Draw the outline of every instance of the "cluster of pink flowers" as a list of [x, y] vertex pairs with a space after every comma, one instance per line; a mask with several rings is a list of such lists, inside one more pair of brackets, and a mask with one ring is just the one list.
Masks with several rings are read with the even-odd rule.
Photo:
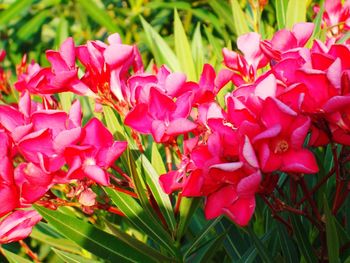
[[[120, 115], [125, 124], [132, 128], [136, 139], [139, 133], [153, 136], [154, 141], [174, 150], [182, 160], [180, 164], [170, 163], [168, 173], [161, 175], [160, 183], [167, 194], [180, 190], [183, 197], [205, 196], [205, 215], [209, 219], [225, 214], [240, 226], [247, 225], [255, 210], [255, 193], [268, 194], [277, 184], [276, 173], [281, 172], [295, 175], [318, 173], [318, 166], [311, 147], [335, 143], [350, 145], [350, 50], [348, 44], [337, 44], [330, 40], [325, 43], [315, 40], [310, 48], [305, 47], [315, 27], [312, 23], [300, 23], [291, 30], [280, 30], [269, 40], [263, 40], [258, 33], [249, 33], [239, 37], [237, 43], [240, 53], [223, 49], [225, 68], [216, 74], [212, 66], [206, 64], [198, 82], [188, 81], [185, 74], [171, 72], [165, 65], [155, 69], [152, 73], [146, 73], [137, 47], [122, 44], [117, 34], [111, 35], [107, 44], [100, 41], [90, 41], [84, 45], [76, 46], [71, 38], [67, 39], [58, 51], [46, 51], [47, 58], [52, 65], [45, 69], [33, 62], [28, 65], [23, 61], [15, 87], [21, 93], [18, 105], [0, 105], [0, 203], [0, 217], [6, 216], [0, 223], [0, 243], [10, 242], [24, 238], [41, 218], [36, 212], [30, 209], [31, 205], [41, 200], [54, 185], [68, 183], [74, 180], [86, 185], [85, 190], [78, 193], [80, 203], [93, 205], [93, 194], [87, 182], [91, 181], [103, 186], [110, 185], [109, 169], [127, 147], [127, 143], [116, 141], [100, 120], [93, 118], [83, 126], [79, 99], [73, 103], [69, 113], [61, 110], [53, 94], [69, 91], [79, 95], [93, 97], [96, 101], [96, 111], [101, 111], [101, 104], [111, 105]], [[325, 22], [333, 23], [336, 16], [347, 24], [348, 18], [348, 3], [343, 8], [340, 4], [326, 10]], [[230, 81], [236, 88], [225, 96], [225, 105], [219, 105], [216, 99], [218, 92]]]

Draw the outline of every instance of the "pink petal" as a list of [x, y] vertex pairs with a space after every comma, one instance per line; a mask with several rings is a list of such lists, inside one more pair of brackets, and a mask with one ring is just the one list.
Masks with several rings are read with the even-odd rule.
[[106, 186], [110, 184], [109, 176], [110, 175], [98, 166], [94, 165], [85, 165], [83, 169], [85, 175], [94, 181], [101, 185]]
[[103, 125], [101, 121], [96, 118], [92, 118], [85, 126], [86, 127], [83, 128], [85, 135], [81, 142], [81, 145], [92, 145], [98, 148], [101, 147], [105, 147], [110, 146], [112, 145], [114, 140], [112, 135], [107, 128]]
[[61, 56], [68, 66], [70, 68], [74, 68], [75, 66], [75, 45], [73, 40], [72, 37], [69, 37], [63, 42], [59, 50], [59, 52]]
[[36, 211], [32, 210], [17, 210], [5, 218], [0, 222], [0, 243], [5, 244], [3, 243], [8, 243], [20, 240], [25, 238], [30, 235], [31, 232], [34, 225], [36, 225], [42, 218]]
[[119, 67], [132, 56], [133, 52], [133, 47], [128, 45], [118, 44], [114, 44], [107, 47], [103, 54], [105, 60], [107, 64], [111, 66], [113, 68], [117, 68]]
[[281, 171], [289, 172], [302, 173], [317, 173], [319, 170], [315, 157], [312, 153], [312, 152], [306, 149], [302, 149], [298, 151], [288, 151], [283, 157], [283, 161], [281, 169]]
[[255, 168], [258, 168], [259, 166], [259, 164], [253, 147], [248, 137], [246, 136], [245, 135], [245, 139], [242, 151], [242, 154], [244, 158], [247, 162], [250, 165]]
[[170, 135], [175, 136], [175, 135], [184, 134], [193, 130], [197, 127], [197, 125], [191, 121], [185, 118], [180, 118], [170, 122], [170, 123], [166, 130], [166, 134]]
[[156, 142], [162, 142], [164, 136], [166, 131], [166, 127], [164, 122], [157, 120], [156, 120], [152, 122], [151, 132]]
[[276, 91], [277, 87], [276, 80], [275, 76], [272, 74], [267, 75], [260, 83], [256, 85], [255, 91], [255, 95], [259, 97], [264, 100], [265, 99], [268, 97], [275, 97], [276, 95]]
[[172, 73], [168, 75], [165, 81], [165, 92], [168, 96], [173, 97], [181, 95], [179, 92], [186, 81], [186, 75], [182, 73]]
[[254, 195], [253, 197], [245, 198], [240, 198], [227, 208], [224, 209], [225, 214], [227, 214], [231, 219], [233, 221], [240, 226], [246, 226], [249, 222], [251, 218], [254, 213], [255, 207], [255, 200]]
[[313, 33], [314, 25], [313, 23], [298, 23], [293, 26], [292, 32], [297, 40], [298, 45], [299, 47], [303, 47], [307, 42]]
[[261, 173], [258, 171], [246, 177], [245, 177], [238, 183], [237, 188], [237, 194], [238, 192], [239, 196], [244, 197], [244, 196], [248, 197], [255, 194], [257, 191], [259, 187], [260, 183], [262, 179]]
[[124, 121], [125, 124], [138, 131], [139, 132], [147, 134], [147, 133], [151, 133], [152, 123], [153, 119], [152, 118], [148, 113], [148, 105], [143, 103], [142, 103], [140, 104], [139, 104], [133, 109], [128, 113]]
[[229, 207], [236, 201], [238, 196], [234, 187], [234, 186], [229, 185], [220, 189], [216, 192], [208, 196], [205, 205], [205, 217], [208, 219], [212, 219], [219, 216], [224, 213], [224, 209]]
[[155, 119], [162, 120], [164, 120], [170, 116], [172, 112], [176, 110], [176, 105], [174, 101], [170, 98], [160, 92], [157, 89], [153, 88], [150, 91], [149, 114]]

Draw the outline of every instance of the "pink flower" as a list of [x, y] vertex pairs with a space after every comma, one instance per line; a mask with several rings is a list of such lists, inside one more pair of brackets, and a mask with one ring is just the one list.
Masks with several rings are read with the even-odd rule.
[[49, 78], [49, 84], [51, 92], [54, 93], [67, 91], [71, 91], [78, 94], [83, 95], [88, 95], [92, 96], [93, 92], [77, 77], [78, 69], [75, 62], [76, 55], [75, 46], [72, 38], [67, 38], [62, 44], [59, 51], [54, 51], [50, 50], [46, 52], [47, 59], [48, 59], [52, 66], [52, 74]]
[[230, 51], [224, 47], [223, 52], [224, 62], [226, 66], [235, 72], [231, 78], [232, 82], [237, 86], [239, 86], [245, 83], [252, 83], [255, 79], [257, 70], [265, 66], [269, 62], [263, 51], [260, 45], [261, 43], [261, 36], [256, 33], [248, 33], [243, 35], [238, 38], [237, 43], [238, 49], [242, 51], [243, 56], [234, 51]]
[[103, 125], [97, 118], [92, 118], [85, 126], [82, 132], [82, 136], [77, 145], [72, 145], [66, 148], [64, 155], [67, 161], [69, 168], [67, 175], [68, 179], [82, 179], [86, 177], [102, 185], [109, 185], [109, 174], [107, 170], [122, 153], [123, 153], [127, 146], [127, 142], [122, 142], [114, 141], [113, 136]]
[[141, 103], [136, 105], [133, 110], [129, 112], [125, 119], [125, 124], [142, 133], [147, 134], [152, 134], [156, 142], [166, 142], [178, 135], [187, 133], [195, 129], [197, 125], [187, 119], [191, 110], [192, 103], [191, 102], [191, 93], [186, 93], [179, 97], [175, 102], [170, 98], [156, 89], [157, 88], [152, 88], [150, 91], [149, 103]]
[[272, 172], [278, 170], [286, 172], [305, 173], [314, 173], [318, 172], [318, 167], [314, 156], [311, 151], [303, 148], [304, 141], [310, 127], [310, 119], [307, 117], [299, 115], [277, 99], [267, 98], [264, 103], [260, 118], [261, 118], [261, 122], [264, 127], [264, 130], [255, 136], [252, 140], [254, 146], [257, 150], [261, 169], [266, 172]]
[[25, 238], [31, 234], [33, 226], [37, 224], [42, 218], [35, 210], [17, 210], [12, 213], [3, 219], [0, 223], [0, 244], [4, 244], [21, 240]]

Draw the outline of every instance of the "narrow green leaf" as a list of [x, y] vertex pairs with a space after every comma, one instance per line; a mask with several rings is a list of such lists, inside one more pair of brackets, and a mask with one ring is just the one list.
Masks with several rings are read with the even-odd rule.
[[182, 197], [179, 212], [180, 217], [179, 222], [177, 228], [176, 236], [177, 240], [180, 240], [184, 233], [185, 233], [189, 223], [194, 213], [198, 207], [200, 203], [201, 199], [199, 198], [192, 198]]
[[209, 4], [214, 11], [216, 13], [218, 17], [222, 17], [223, 19], [223, 20], [231, 31], [234, 32], [235, 28], [235, 23], [233, 19], [232, 18], [232, 12], [228, 3], [225, 1], [210, 0], [209, 3]]
[[215, 254], [218, 249], [221, 248], [223, 242], [225, 238], [225, 233], [224, 233], [220, 235], [207, 242], [204, 246], [195, 253], [195, 255], [191, 261], [191, 262], [196, 263], [203, 263], [210, 262], [211, 259]]
[[[168, 195], [164, 193], [159, 183], [159, 173], [157, 173], [152, 165], [146, 157], [138, 152], [135, 143], [127, 137], [125, 137], [125, 131], [123, 127], [119, 122], [111, 108], [107, 106], [104, 106], [104, 114], [108, 129], [120, 140], [127, 140], [129, 145], [129, 149], [126, 156], [124, 153], [121, 157], [124, 167], [128, 167], [129, 171], [133, 178], [136, 188], [137, 193], [141, 200], [144, 207], [150, 216], [157, 220], [152, 209], [149, 204], [145, 182], [141, 175], [145, 173], [144, 179], [145, 178], [147, 185], [150, 189], [171, 231], [175, 229], [175, 219], [171, 203]], [[158, 157], [159, 163], [156, 165], [159, 167], [164, 166], [163, 161]], [[159, 169], [165, 173], [165, 167]]]
[[[255, 260], [258, 253], [257, 248], [255, 244], [252, 245], [252, 246], [248, 248], [241, 258], [236, 262], [239, 263], [252, 263], [257, 261]], [[262, 243], [266, 243], [271, 237], [272, 233], [273, 233], [274, 229], [270, 229], [269, 231], [262, 236], [260, 240], [261, 240]]]
[[290, 237], [285, 229], [285, 227], [280, 224], [278, 224], [278, 233], [281, 249], [282, 249], [283, 257], [286, 263], [293, 263], [298, 261], [297, 254], [294, 244]]
[[56, 255], [64, 261], [64, 262], [69, 263], [97, 263], [101, 261], [94, 260], [85, 258], [81, 256], [63, 251], [53, 248], [52, 249]]
[[286, 19], [286, 15], [288, 0], [275, 0], [276, 11], [276, 15], [278, 28], [280, 30], [285, 28]]
[[157, 259], [158, 261], [165, 262], [172, 262], [175, 260], [162, 254], [161, 253], [142, 242], [132, 237], [123, 231], [118, 229], [118, 228], [109, 222], [105, 221], [106, 225], [113, 235], [117, 237], [135, 249], [147, 255], [151, 258]]
[[174, 8], [186, 10], [191, 10], [191, 4], [187, 2], [180, 1], [172, 2], [155, 1], [151, 1], [146, 4], [146, 6], [153, 9], [166, 8], [174, 9]]
[[303, 256], [306, 262], [311, 263], [317, 262], [317, 259], [313, 251], [312, 245], [308, 239], [308, 235], [303, 226], [301, 222], [299, 217], [295, 215], [291, 215], [291, 221], [293, 228], [293, 229], [298, 246], [298, 248]]
[[293, 25], [297, 23], [304, 22], [306, 21], [307, 1], [308, 0], [289, 0], [287, 7], [286, 20], [286, 28], [288, 29], [292, 29]]
[[174, 15], [174, 30], [175, 46], [176, 54], [179, 60], [181, 67], [182, 71], [187, 75], [188, 79], [194, 81], [198, 79], [195, 68], [192, 55], [191, 49], [184, 29], [180, 18], [176, 9], [175, 8]]
[[152, 26], [143, 19], [143, 17], [140, 17], [142, 25], [144, 29], [149, 48], [150, 48], [152, 53], [155, 58], [156, 63], [159, 65], [165, 64], [170, 67], [173, 71], [181, 71], [181, 67], [179, 62], [176, 56], [162, 37], [156, 32]]
[[225, 218], [224, 217], [216, 227], [217, 232], [220, 233], [227, 232], [226, 238], [224, 242], [224, 247], [231, 260], [235, 262], [235, 261], [239, 260], [247, 249], [248, 246], [250, 245], [245, 238], [246, 235], [244, 236], [241, 228], [232, 224], [232, 223], [229, 219]]
[[81, 248], [72, 241], [67, 239], [61, 238], [55, 238], [48, 235], [42, 232], [36, 227], [35, 227], [32, 232], [30, 236], [32, 238], [56, 248], [70, 252], [77, 254], [81, 254]]
[[167, 173], [166, 172], [166, 168], [164, 164], [164, 162], [155, 142], [153, 142], [152, 145], [151, 162], [152, 166], [159, 175]]
[[194, 32], [192, 40], [192, 52], [194, 60], [196, 71], [196, 75], [199, 76], [200, 76], [201, 73], [203, 68], [205, 58], [204, 51], [203, 42], [200, 29], [201, 29], [201, 27], [200, 23], [198, 23]]
[[69, 216], [58, 211], [53, 211], [36, 205], [35, 208], [48, 222], [52, 226], [63, 235], [97, 256], [110, 261], [115, 262], [119, 260], [123, 262], [138, 262], [143, 261], [151, 262], [151, 260], [131, 247], [107, 233], [95, 227], [94, 226], [76, 218]]
[[[57, 48], [68, 38], [69, 34], [69, 25], [67, 19], [63, 16], [61, 16], [60, 19], [59, 23], [57, 27], [56, 35], [55, 40], [55, 47]], [[60, 92], [59, 94], [61, 94]]]
[[141, 154], [139, 158], [137, 159], [136, 163], [139, 167], [140, 171], [142, 169], [145, 174], [145, 180], [153, 195], [162, 214], [172, 232], [175, 228], [176, 222], [172, 206], [169, 197], [163, 190], [160, 185], [159, 180], [159, 176], [152, 165], [144, 154]]
[[343, 37], [339, 40], [338, 39], [337, 44], [342, 44], [346, 42], [350, 37], [350, 32], [346, 32], [348, 33], [345, 33]]
[[223, 59], [222, 53], [222, 49], [223, 47], [220, 43], [218, 39], [215, 38], [208, 27], [204, 27], [205, 32], [210, 45], [213, 48], [216, 59], [217, 62], [218, 60], [220, 64], [221, 63]]
[[31, 263], [31, 261], [15, 254], [3, 248], [2, 249], [3, 251], [7, 260], [10, 262], [8, 263]]
[[336, 263], [340, 262], [339, 259], [339, 251], [340, 245], [339, 247], [339, 242], [335, 220], [336, 220], [332, 214], [329, 208], [328, 203], [326, 196], [324, 196], [324, 209], [326, 224], [326, 237], [327, 241], [328, 257], [330, 263]]
[[312, 35], [310, 39], [311, 41], [315, 39], [319, 39], [321, 38], [322, 28], [321, 29], [322, 20], [324, 11], [324, 7], [323, 0], [320, 4], [320, 9], [314, 21], [314, 30]]
[[5, 10], [0, 13], [0, 28], [4, 28], [3, 27], [8, 25], [8, 24], [12, 19], [17, 17], [21, 17], [21, 14], [25, 13], [30, 6], [34, 1], [35, 0], [17, 0], [12, 4]]
[[203, 231], [194, 239], [190, 246], [186, 251], [184, 254], [184, 259], [201, 244], [202, 241], [206, 238], [208, 234], [217, 223], [219, 223], [222, 218], [223, 217], [218, 217], [214, 220], [213, 220], [203, 227]]
[[44, 23], [50, 16], [53, 12], [50, 10], [42, 10], [32, 18], [25, 23], [16, 33], [18, 37], [22, 40], [26, 40], [30, 38], [34, 33], [38, 32], [40, 28]]
[[74, 95], [72, 92], [62, 92], [58, 94], [61, 105], [63, 110], [67, 112], [69, 112], [69, 111], [71, 107], [72, 102]]
[[270, 256], [267, 249], [260, 239], [258, 238], [252, 229], [253, 228], [248, 227], [247, 230], [249, 234], [249, 235], [254, 243], [257, 250], [260, 256], [263, 261], [264, 262], [269, 263], [273, 263], [271, 254]]
[[242, 10], [238, 1], [236, 0], [231, 0], [231, 6], [233, 18], [235, 29], [236, 34], [239, 36], [244, 34], [250, 32], [250, 30], [248, 26], [248, 22], [243, 11]]
[[153, 240], [166, 249], [174, 255], [178, 254], [177, 253], [177, 249], [173, 246], [173, 241], [169, 235], [162, 227], [160, 224], [156, 224], [145, 212], [143, 208], [130, 196], [124, 193], [116, 191], [112, 189], [108, 188], [104, 188], [106, 192], [111, 199], [114, 204], [123, 212], [134, 226], [149, 236]]
[[122, 38], [123, 38], [123, 33], [121, 29], [111, 17], [110, 17], [105, 9], [101, 9], [93, 0], [77, 0], [77, 1], [80, 5], [91, 18], [100, 25], [104, 27], [111, 33], [115, 33], [115, 32], [119, 33]]

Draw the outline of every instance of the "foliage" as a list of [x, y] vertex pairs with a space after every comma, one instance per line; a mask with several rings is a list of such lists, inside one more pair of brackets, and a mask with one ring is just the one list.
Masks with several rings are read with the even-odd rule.
[[[349, 75], [347, 71], [348, 35], [346, 20], [342, 15], [347, 6], [337, 6], [340, 21], [331, 21], [331, 7], [309, 1], [277, 0], [273, 1], [148, 1], [136, 0], [124, 1], [6, 0], [0, 4], [0, 48], [7, 52], [0, 54], [3, 66], [0, 70], [0, 147], [1, 166], [0, 199], [9, 206], [0, 207], [0, 241], [2, 259], [11, 262], [43, 261], [48, 262], [316, 262], [336, 262], [349, 260], [350, 254], [348, 181], [348, 111], [344, 110], [349, 92]], [[265, 90], [260, 93], [262, 112], [272, 109], [276, 116], [260, 115], [266, 128], [278, 118], [291, 135], [296, 151], [304, 152], [285, 164], [275, 165], [273, 158], [255, 168], [250, 147], [258, 145], [246, 136], [242, 147], [245, 152], [236, 155], [250, 165], [239, 176], [252, 178], [253, 186], [242, 199], [256, 200], [256, 205], [244, 208], [244, 220], [237, 219], [238, 208], [209, 216], [226, 196], [211, 201], [211, 194], [199, 193], [186, 185], [186, 175], [194, 176], [186, 158], [192, 159], [191, 143], [186, 140], [210, 126], [211, 133], [224, 131], [234, 121], [227, 116], [229, 106], [236, 107], [233, 96], [229, 99], [228, 93], [250, 85], [256, 90], [261, 83]], [[344, 99], [320, 106], [327, 116], [323, 118], [313, 111], [324, 98], [311, 83], [316, 79], [301, 74], [306, 88], [294, 89], [280, 100], [295, 101], [294, 92], [306, 95], [304, 109], [296, 118], [294, 102], [285, 107], [263, 94], [282, 84], [269, 71], [288, 51], [304, 47], [312, 48], [313, 59], [324, 65], [325, 72], [335, 60], [342, 64], [343, 76], [327, 70], [327, 77], [339, 85]], [[185, 102], [194, 99], [175, 95], [169, 99], [170, 93], [195, 86], [208, 89], [197, 97], [196, 105], [204, 105], [214, 97], [224, 112], [219, 119], [227, 125], [204, 123], [200, 128], [195, 116], [200, 106], [193, 106], [194, 112], [183, 115]], [[115, 87], [132, 85], [132, 78], [142, 86], [163, 85], [165, 77], [172, 76], [172, 85], [164, 86], [168, 95], [150, 87], [148, 97], [128, 98]], [[297, 44], [278, 42], [276, 31], [286, 28]], [[254, 48], [254, 37], [247, 32], [259, 33], [258, 47], [265, 55], [256, 54], [250, 62], [248, 46]], [[56, 152], [62, 149], [62, 156], [49, 155], [46, 133], [50, 134]], [[10, 197], [15, 192], [12, 188], [14, 180], [20, 187], [21, 198], [13, 205]], [[24, 127], [34, 123], [29, 138], [18, 138], [24, 130], [14, 131], [17, 126]], [[307, 25], [293, 29], [294, 23], [314, 21], [314, 29], [308, 32]], [[174, 125], [161, 133], [151, 128], [155, 122], [159, 125]], [[214, 140], [213, 146], [223, 149], [233, 141]], [[343, 43], [346, 48], [337, 50], [329, 51], [334, 42]], [[158, 111], [151, 111], [152, 98], [158, 98]], [[269, 146], [273, 140], [267, 136], [259, 141]], [[250, 114], [244, 112], [247, 119], [256, 105], [247, 103]], [[36, 152], [45, 152], [49, 159], [36, 157]], [[44, 219], [37, 224], [41, 217], [30, 210], [31, 204]], [[7, 110], [10, 104], [19, 105], [11, 109], [11, 118]], [[269, 52], [269, 62], [259, 64]], [[216, 172], [223, 174], [224, 167], [216, 166]], [[277, 144], [280, 151], [285, 152], [285, 144]], [[295, 69], [288, 64], [283, 70], [287, 72]], [[109, 45], [91, 39], [106, 40], [108, 36]], [[173, 173], [187, 171], [185, 178]], [[328, 48], [323, 48], [315, 39], [320, 39]], [[15, 229], [24, 225], [19, 237]], [[177, 119], [187, 120], [186, 125], [180, 125]], [[1, 224], [13, 227], [4, 232]], [[23, 239], [33, 226], [31, 237]], [[23, 208], [7, 216], [9, 212], [18, 207]], [[74, 54], [74, 64], [66, 56]], [[30, 82], [36, 73], [40, 80]], [[65, 127], [56, 127], [53, 123], [59, 122]], [[241, 65], [231, 58], [241, 58]], [[33, 59], [44, 68], [29, 62]], [[161, 112], [171, 112], [165, 118]], [[203, 159], [213, 152], [209, 149]], [[229, 51], [238, 47], [241, 52]], [[281, 43], [281, 50], [273, 49]], [[81, 52], [75, 51], [79, 43]], [[151, 116], [145, 121], [140, 117]], [[330, 91], [328, 97], [336, 96]], [[57, 163], [64, 164], [57, 169]]]

